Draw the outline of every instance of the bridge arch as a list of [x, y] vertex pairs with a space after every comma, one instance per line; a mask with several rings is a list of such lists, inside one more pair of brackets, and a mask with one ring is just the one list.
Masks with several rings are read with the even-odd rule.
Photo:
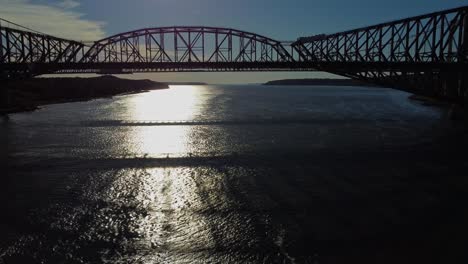
[[164, 27], [146, 28], [118, 34], [95, 42], [82, 58], [80, 62], [89, 63], [105, 62], [110, 63], [205, 63], [235, 63], [258, 62], [293, 62], [294, 60], [292, 56], [279, 41], [254, 33], [228, 28], [197, 26], [174, 26], [170, 27]]

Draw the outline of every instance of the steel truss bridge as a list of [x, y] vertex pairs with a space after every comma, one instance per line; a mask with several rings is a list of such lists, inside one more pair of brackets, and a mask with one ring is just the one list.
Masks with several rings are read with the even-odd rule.
[[183, 26], [148, 28], [118, 34], [89, 44], [77, 41], [60, 38], [41, 33], [10, 27], [0, 27], [0, 78], [6, 79], [55, 73], [105, 73], [215, 71], [323, 71], [351, 78], [421, 94], [440, 97], [451, 100], [468, 101], [468, 6], [457, 8], [333, 34], [323, 34], [299, 38], [295, 41], [283, 42], [253, 33], [227, 28]]

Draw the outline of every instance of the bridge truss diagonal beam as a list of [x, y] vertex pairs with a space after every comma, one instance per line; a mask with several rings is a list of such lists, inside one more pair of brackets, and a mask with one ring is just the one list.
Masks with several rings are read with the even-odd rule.
[[324, 71], [356, 79], [402, 89], [412, 92], [430, 93], [443, 97], [468, 99], [468, 6], [457, 8], [327, 35], [323, 34], [309, 37], [302, 37], [294, 42], [281, 42], [261, 35], [235, 29], [198, 26], [179, 26], [148, 28], [121, 33], [95, 42], [89, 45], [76, 41], [59, 38], [38, 32], [26, 31], [0, 26], [0, 78], [24, 74], [31, 76], [49, 73], [81, 73], [85, 72], [104, 73], [183, 71]]
[[[315, 63], [317, 69], [364, 81], [402, 89], [412, 92], [422, 93], [443, 97], [467, 100], [468, 96], [468, 25], [468, 6], [433, 13], [328, 35], [323, 34], [307, 37], [302, 37], [292, 44], [293, 48], [300, 53], [300, 61]], [[348, 69], [343, 65], [354, 65]]]
[[185, 62], [189, 63], [194, 62], [275, 62], [295, 61], [294, 58], [280, 42], [257, 34], [226, 28], [180, 26], [182, 27], [175, 27], [149, 28], [119, 34], [96, 42], [83, 57], [80, 62], [87, 63], [96, 62], [107, 63], [126, 62], [130, 63], [135, 62], [172, 62], [176, 63]]

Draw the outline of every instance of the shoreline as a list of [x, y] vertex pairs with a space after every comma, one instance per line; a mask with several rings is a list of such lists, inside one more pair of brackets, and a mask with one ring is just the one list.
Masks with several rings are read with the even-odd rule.
[[5, 111], [4, 113], [3, 109], [0, 109], [0, 115], [5, 115], [19, 113], [31, 112], [33, 111], [40, 110], [43, 106], [59, 104], [71, 103], [80, 102], [85, 102], [94, 100], [99, 99], [111, 99], [118, 96], [123, 96], [127, 95], [145, 93], [150, 91], [152, 90], [144, 90], [140, 91], [130, 92], [125, 92], [120, 94], [116, 94], [111, 96], [105, 96], [88, 98], [78, 99], [80, 98], [74, 99], [67, 99], [52, 101], [37, 102], [36, 106], [27, 107], [17, 110], [11, 112]]
[[359, 86], [364, 87], [383, 87], [376, 85], [367, 83], [351, 79], [343, 79], [321, 78], [307, 78], [305, 79], [285, 79], [269, 81], [262, 84], [267, 86], [271, 85], [294, 86], [330, 86], [351, 87]]
[[[7, 95], [11, 101], [7, 107], [0, 107], [0, 116], [8, 116], [9, 114], [29, 112], [41, 109], [41, 106], [66, 103], [90, 101], [96, 99], [112, 98], [115, 96], [120, 96], [148, 92], [152, 90], [170, 89], [169, 85], [165, 83], [161, 83], [148, 80], [136, 80], [122, 79], [111, 76], [102, 76], [93, 78], [37, 78], [21, 81], [15, 81], [6, 83], [7, 89]], [[63, 91], [68, 88], [73, 89], [71, 92]]]

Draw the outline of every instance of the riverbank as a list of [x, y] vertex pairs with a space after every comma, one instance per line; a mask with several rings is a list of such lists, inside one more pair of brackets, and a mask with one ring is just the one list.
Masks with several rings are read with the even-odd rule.
[[356, 80], [348, 79], [330, 79], [326, 78], [328, 79], [291, 79], [275, 80], [264, 83], [264, 85], [300, 85], [323, 86], [358, 86], [373, 87], [377, 87], [377, 85], [367, 83]]
[[[374, 84], [362, 82], [358, 80], [348, 79], [285, 79], [281, 80], [276, 80], [267, 82], [262, 85], [300, 86], [302, 85], [307, 86], [330, 86], [353, 87], [359, 86], [360, 87], [383, 87]], [[453, 121], [461, 121], [466, 122], [468, 119], [468, 111], [466, 107], [462, 105], [447, 101], [422, 95], [411, 94], [408, 99], [419, 102], [423, 105], [427, 106], [436, 107], [444, 109], [448, 109], [448, 117]]]
[[204, 82], [165, 82], [165, 84], [170, 85], [188, 86], [195, 86], [204, 85], [208, 85], [208, 83]]
[[8, 103], [0, 110], [1, 115], [12, 113], [37, 110], [42, 105], [70, 102], [85, 101], [93, 99], [110, 97], [123, 94], [144, 92], [149, 90], [168, 89], [169, 85], [165, 83], [161, 83], [149, 80], [136, 80], [122, 79], [112, 76], [102, 76], [91, 78], [35, 78], [27, 80], [16, 81], [12, 81], [2, 84], [7, 90]]

